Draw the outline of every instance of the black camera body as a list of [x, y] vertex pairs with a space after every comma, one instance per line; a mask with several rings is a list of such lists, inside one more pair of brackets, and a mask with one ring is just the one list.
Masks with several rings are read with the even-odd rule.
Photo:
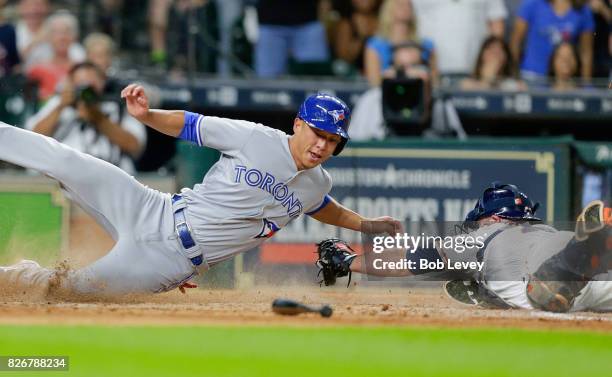
[[387, 125], [392, 131], [396, 135], [404, 136], [420, 134], [426, 125], [428, 118], [428, 110], [427, 106], [425, 84], [421, 78], [409, 78], [404, 76], [400, 78], [388, 79], [383, 80], [382, 87], [383, 117]]
[[87, 85], [80, 85], [76, 87], [74, 93], [75, 103], [82, 102], [88, 105], [93, 105], [99, 103], [101, 98], [99, 94], [92, 85], [85, 84]]

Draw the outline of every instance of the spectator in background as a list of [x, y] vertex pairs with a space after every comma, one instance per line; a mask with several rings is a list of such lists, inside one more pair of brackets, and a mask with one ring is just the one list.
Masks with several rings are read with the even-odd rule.
[[413, 41], [419, 43], [422, 49], [423, 59], [429, 65], [434, 76], [436, 71], [436, 61], [433, 49], [433, 43], [427, 39], [419, 40], [417, 34], [417, 23], [414, 14], [411, 0], [386, 0], [381, 8], [379, 17], [378, 32], [376, 36], [372, 37], [367, 41], [365, 54], [364, 67], [366, 77], [371, 86], [378, 86], [382, 81], [383, 72], [392, 66], [393, 54], [393, 46]]
[[261, 77], [276, 77], [287, 73], [289, 56], [298, 63], [324, 63], [329, 61], [329, 51], [324, 26], [318, 21], [318, 0], [258, 0], [257, 9], [259, 25], [259, 34], [255, 49], [255, 70], [257, 75]]
[[491, 89], [510, 90], [519, 90], [526, 89], [525, 84], [515, 79], [513, 74], [514, 68], [509, 47], [502, 38], [495, 36], [489, 36], [483, 43], [479, 52], [474, 70], [470, 78], [463, 79], [460, 84], [461, 88], [465, 90], [487, 90]]
[[378, 14], [382, 0], [350, 0], [350, 5], [347, 14], [343, 14], [336, 27], [336, 35], [334, 41], [334, 51], [336, 56], [363, 72], [365, 44], [368, 39], [376, 33], [378, 26]]
[[219, 35], [217, 21], [217, 13], [216, 2], [209, 0], [174, 0], [168, 14], [168, 27], [166, 37], [166, 44], [168, 53], [166, 69], [181, 76], [186, 72], [203, 72], [212, 73], [216, 72], [217, 58], [219, 51]]
[[[376, 86], [363, 93], [355, 104], [351, 120], [351, 140], [360, 140], [383, 139], [391, 132], [385, 124], [383, 114], [382, 90], [380, 86]], [[412, 41], [407, 41], [394, 46], [391, 57], [392, 61], [389, 67], [384, 71], [382, 75], [384, 79], [402, 78], [411, 78], [422, 79], [424, 86], [424, 102], [427, 115], [431, 104], [431, 88], [432, 78], [431, 73], [423, 57], [423, 49], [419, 44]]]
[[121, 33], [121, 19], [122, 15], [121, 12], [124, 5], [124, 0], [98, 0], [90, 4], [94, 7], [95, 13], [95, 17], [94, 21], [95, 25], [95, 29], [118, 40]]
[[67, 11], [58, 11], [49, 17], [44, 26], [45, 31], [48, 36], [51, 50], [50, 56], [44, 59], [39, 60], [28, 69], [27, 74], [28, 78], [39, 83], [39, 98], [44, 101], [51, 97], [54, 93], [58, 84], [66, 76], [72, 65], [84, 59], [84, 50], [82, 57], [76, 58], [70, 55], [70, 47], [78, 40], [78, 23], [75, 17]]
[[594, 45], [594, 62], [593, 73], [594, 77], [610, 77], [612, 72], [612, 6], [610, 0], [589, 0], [589, 6], [593, 13], [595, 22]]
[[382, 73], [384, 78], [396, 78], [401, 77], [418, 78], [424, 81], [427, 87], [431, 81], [431, 73], [427, 65], [427, 61], [423, 58], [423, 47], [418, 43], [411, 41], [407, 41], [393, 46], [392, 65]]
[[419, 23], [419, 36], [429, 39], [435, 44], [438, 60], [438, 67], [440, 74], [447, 75], [457, 74], [462, 75], [470, 74], [474, 66], [482, 42], [490, 35], [504, 37], [505, 26], [504, 21], [507, 17], [508, 13], [503, 0], [413, 0], [415, 6], [416, 16]]
[[152, 0], [149, 7], [150, 15], [150, 34], [152, 50], [151, 59], [153, 63], [170, 71], [180, 77], [186, 72], [216, 72], [217, 60], [220, 48], [219, 41], [219, 35], [217, 21], [217, 10], [215, 1], [209, 0]]
[[16, 35], [15, 29], [12, 24], [4, 22], [3, 15], [1, 11], [7, 0], [0, 0], [0, 78], [11, 75], [11, 74], [15, 73], [18, 68], [20, 62], [19, 55], [17, 50]]
[[557, 91], [564, 91], [573, 90], [578, 87], [577, 82], [580, 72], [580, 61], [575, 46], [566, 41], [558, 44], [554, 49], [549, 60], [548, 69], [548, 74], [551, 89]]
[[594, 22], [591, 10], [585, 5], [583, 0], [525, 0], [520, 7], [515, 23], [511, 43], [511, 50], [515, 61], [521, 62], [520, 67], [521, 74], [524, 79], [535, 79], [546, 76], [548, 71], [547, 66], [555, 46], [563, 42], [579, 45], [579, 52], [582, 78], [588, 81], [592, 76], [593, 52], [593, 40]]
[[166, 47], [166, 36], [168, 20], [168, 15], [169, 9], [172, 4], [173, 0], [150, 0], [148, 9], [149, 27], [149, 34], [151, 45], [151, 62], [157, 65], [165, 65], [167, 56]]
[[94, 32], [88, 35], [84, 41], [84, 45], [86, 52], [87, 60], [99, 67], [106, 76], [106, 84], [104, 92], [106, 94], [110, 94], [117, 93], [121, 88], [120, 84], [116, 82], [114, 77], [116, 67], [113, 67], [113, 63], [115, 58], [115, 45], [111, 37], [106, 34]]
[[124, 111], [118, 101], [105, 101], [102, 97], [105, 84], [105, 75], [98, 66], [90, 62], [84, 62], [76, 65], [71, 69], [65, 82], [61, 94], [51, 97], [40, 111], [27, 121], [25, 127], [38, 133], [55, 138], [61, 142], [78, 150], [109, 162], [121, 168], [132, 175], [135, 171], [132, 159], [138, 157], [144, 148], [146, 141], [146, 132], [143, 125], [137, 121]]
[[[66, 10], [60, 10], [47, 17], [49, 7], [47, 0], [23, 0], [19, 7], [19, 13], [30, 18], [18, 21], [17, 28], [18, 47], [22, 56], [22, 60], [24, 63], [24, 71], [28, 71], [33, 65], [52, 59], [54, 54], [53, 39], [55, 33], [60, 33], [65, 29], [67, 24], [75, 35], [68, 47], [68, 55], [71, 61], [83, 61], [85, 57], [85, 53], [83, 48], [78, 42], [79, 32], [77, 19]], [[41, 19], [43, 20], [42, 27], [34, 29]], [[55, 30], [50, 30], [51, 26]]]
[[[216, 4], [218, 12], [218, 23], [219, 41], [221, 52], [218, 56], [218, 73], [223, 76], [229, 75], [234, 67], [238, 64], [239, 57], [234, 55], [239, 55], [241, 45], [237, 42], [234, 46], [234, 42], [244, 36], [243, 29], [238, 29], [239, 22], [243, 24], [244, 20], [241, 16], [244, 11], [244, 0], [236, 0], [232, 1], [222, 0], [216, 0]], [[251, 48], [250, 43], [245, 41], [245, 47]], [[247, 60], [251, 61], [253, 55], [249, 53]], [[244, 63], [244, 61], [239, 62]]]
[[16, 24], [17, 43], [18, 49], [22, 59], [25, 63], [25, 68], [32, 64], [30, 57], [33, 50], [37, 47], [46, 43], [47, 40], [44, 29], [44, 23], [49, 13], [50, 8], [48, 0], [20, 0], [18, 4], [18, 14], [19, 18]]
[[108, 76], [112, 66], [114, 53], [114, 49], [115, 49], [113, 40], [107, 34], [95, 32], [90, 34], [85, 38], [84, 43], [87, 61], [89, 61], [96, 65]]

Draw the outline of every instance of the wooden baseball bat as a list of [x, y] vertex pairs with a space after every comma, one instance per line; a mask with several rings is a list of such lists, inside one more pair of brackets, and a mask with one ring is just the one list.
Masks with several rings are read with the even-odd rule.
[[287, 299], [275, 299], [272, 304], [272, 310], [276, 313], [282, 315], [297, 315], [303, 313], [307, 313], [312, 312], [319, 313], [323, 317], [329, 317], [332, 315], [333, 311], [331, 307], [327, 305], [324, 305], [318, 308], [312, 307], [298, 302], [293, 300]]

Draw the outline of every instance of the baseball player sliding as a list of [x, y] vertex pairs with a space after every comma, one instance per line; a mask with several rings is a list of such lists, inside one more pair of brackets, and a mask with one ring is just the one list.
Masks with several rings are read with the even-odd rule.
[[539, 309], [557, 312], [588, 310], [612, 312], [612, 209], [604, 207], [603, 201], [594, 201], [585, 207], [577, 219], [575, 232], [558, 230], [542, 223], [535, 215], [538, 206], [514, 185], [495, 182], [486, 188], [473, 210], [469, 212], [462, 227], [464, 232], [454, 237], [451, 242], [411, 245], [407, 248], [390, 247], [377, 253], [375, 249], [376, 238], [371, 251], [359, 257], [341, 240], [331, 239], [321, 242], [318, 248], [319, 264], [325, 285], [335, 284], [336, 278], [356, 272], [381, 276], [409, 276], [426, 274], [431, 278], [449, 280], [444, 286], [448, 294], [461, 302], [499, 308]]
[[[331, 177], [320, 165], [329, 158], [340, 153], [349, 139], [348, 133], [350, 112], [346, 104], [336, 97], [320, 94], [309, 96], [301, 106], [293, 125], [293, 136], [252, 122], [205, 116], [185, 111], [151, 110], [143, 87], [133, 84], [121, 91], [129, 113], [143, 123], [163, 133], [219, 150], [222, 156], [205, 176], [202, 183], [173, 195], [159, 192], [145, 186], [115, 166], [65, 146], [53, 139], [14, 127], [0, 122], [0, 159], [27, 168], [34, 169], [57, 180], [68, 197], [94, 217], [117, 242], [107, 255], [83, 269], [71, 271], [60, 279], [52, 269], [42, 268], [34, 261], [23, 261], [13, 266], [0, 268], [0, 287], [38, 288], [44, 292], [50, 289], [66, 289], [79, 295], [109, 295], [168, 291], [177, 287], [190, 287], [186, 282], [196, 274], [220, 262], [259, 245], [300, 215], [306, 214], [321, 222], [359, 231], [363, 217], [341, 205], [328, 195], [331, 188]], [[401, 225], [389, 216], [376, 219], [383, 232], [394, 233]]]

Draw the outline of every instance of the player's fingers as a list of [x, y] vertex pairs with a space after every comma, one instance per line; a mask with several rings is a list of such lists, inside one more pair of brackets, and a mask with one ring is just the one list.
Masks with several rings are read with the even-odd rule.
[[131, 95], [132, 89], [134, 88], [135, 84], [129, 84], [123, 89], [121, 93], [121, 97], [124, 98]]
[[131, 84], [127, 87], [126, 88], [126, 95], [129, 96], [133, 96], [137, 95], [136, 90], [138, 87], [138, 85], [136, 84]]
[[125, 99], [127, 104], [130, 105], [134, 105], [136, 100], [133, 96], [127, 95], [126, 94]]
[[139, 85], [136, 85], [133, 89], [133, 94], [140, 97], [145, 95], [145, 92], [143, 87]]
[[402, 222], [397, 220], [393, 219], [393, 224], [395, 233], [404, 233], [404, 228]]

